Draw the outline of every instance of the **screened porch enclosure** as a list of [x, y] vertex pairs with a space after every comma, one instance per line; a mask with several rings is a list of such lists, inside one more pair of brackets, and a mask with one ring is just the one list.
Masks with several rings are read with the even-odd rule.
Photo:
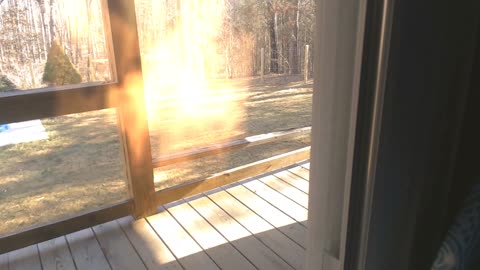
[[[308, 162], [310, 155], [311, 105], [312, 87], [311, 43], [313, 0], [300, 0], [281, 12], [259, 1], [173, 1], [93, 0], [80, 3], [62, 0], [38, 2], [31, 0], [2, 0], [0, 11], [7, 19], [0, 21], [0, 29], [3, 33], [0, 54], [0, 173], [0, 202], [2, 206], [0, 232], [0, 269], [36, 268], [47, 269], [57, 260], [81, 270], [86, 246], [103, 252], [91, 260], [115, 269], [117, 264], [139, 263], [149, 270], [164, 265], [150, 248], [157, 247], [169, 260], [165, 267], [191, 269], [190, 263], [197, 261], [223, 269], [230, 269], [222, 261], [223, 247], [247, 269], [303, 269], [308, 193]], [[187, 244], [178, 248], [167, 230], [161, 231], [153, 224], [171, 224], [171, 233]], [[264, 254], [264, 259], [258, 258], [246, 248], [251, 244]], [[276, 32], [267, 33], [274, 15], [283, 18], [275, 22]], [[218, 220], [212, 220], [202, 211], [224, 215]], [[240, 213], [229, 213], [229, 203], [236, 205]], [[185, 221], [186, 216], [196, 217], [194, 226]], [[231, 235], [228, 224], [243, 232]], [[260, 21], [242, 25], [249, 17]], [[207, 234], [217, 242], [205, 241]], [[282, 39], [293, 34], [295, 40]], [[262, 225], [252, 227], [251, 220]], [[274, 217], [265, 208], [277, 213]], [[118, 251], [112, 247], [122, 245]], [[296, 17], [297, 24], [290, 23]]]

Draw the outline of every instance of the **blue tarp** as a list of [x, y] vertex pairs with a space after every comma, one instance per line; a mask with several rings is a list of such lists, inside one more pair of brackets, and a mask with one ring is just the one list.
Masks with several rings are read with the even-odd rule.
[[9, 129], [9, 125], [7, 124], [3, 125], [0, 125], [0, 132], [7, 131]]

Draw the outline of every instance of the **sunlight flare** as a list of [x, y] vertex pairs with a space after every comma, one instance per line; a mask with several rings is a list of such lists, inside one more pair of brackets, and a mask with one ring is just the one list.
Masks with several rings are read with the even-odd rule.
[[[222, 53], [219, 42], [219, 36], [224, 25], [226, 11], [224, 1], [216, 0], [206, 0], [202, 1], [182, 1], [177, 8], [178, 12], [167, 25], [162, 33], [163, 38], [148, 44], [141, 44], [142, 52], [142, 66], [145, 84], [145, 97], [148, 113], [149, 126], [151, 133], [161, 132], [160, 136], [155, 137], [157, 141], [152, 141], [153, 152], [160, 155], [211, 144], [243, 134], [241, 123], [244, 113], [242, 105], [244, 97], [236, 95], [232, 84], [225, 78], [213, 80], [213, 76], [219, 73], [219, 67], [224, 66]], [[152, 35], [156, 33], [141, 33], [145, 35]]]

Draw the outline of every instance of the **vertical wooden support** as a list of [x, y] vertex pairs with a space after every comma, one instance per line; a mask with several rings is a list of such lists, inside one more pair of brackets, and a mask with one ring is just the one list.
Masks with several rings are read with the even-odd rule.
[[105, 40], [108, 58], [108, 63], [110, 71], [110, 80], [113, 81], [117, 81], [117, 70], [116, 66], [115, 55], [113, 45], [112, 34], [112, 30], [110, 21], [110, 17], [107, 0], [101, 0], [102, 18], [105, 36]]
[[261, 48], [261, 68], [260, 73], [262, 82], [264, 80], [265, 66], [265, 49], [263, 48]]
[[154, 194], [153, 169], [146, 108], [144, 97], [144, 86], [142, 74], [141, 60], [136, 21], [134, 0], [108, 0], [108, 6], [111, 28], [111, 33], [116, 71], [117, 91], [121, 91], [120, 104], [118, 110], [124, 150], [129, 189], [134, 202], [133, 217], [139, 218], [154, 214], [156, 210]]
[[306, 84], [308, 82], [309, 66], [309, 45], [305, 45], [305, 53], [304, 70], [304, 80]]

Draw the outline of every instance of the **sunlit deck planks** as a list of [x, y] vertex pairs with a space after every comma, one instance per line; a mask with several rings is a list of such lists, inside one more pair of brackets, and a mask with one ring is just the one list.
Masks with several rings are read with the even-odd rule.
[[299, 163], [280, 170], [210, 191], [204, 194], [173, 203], [159, 209], [159, 214], [136, 221], [129, 217], [113, 221], [22, 249], [0, 255], [0, 270], [21, 269], [150, 269], [233, 269], [265, 269], [269, 270], [286, 269], [303, 269], [306, 241], [306, 229], [308, 194], [308, 173], [309, 163]]

